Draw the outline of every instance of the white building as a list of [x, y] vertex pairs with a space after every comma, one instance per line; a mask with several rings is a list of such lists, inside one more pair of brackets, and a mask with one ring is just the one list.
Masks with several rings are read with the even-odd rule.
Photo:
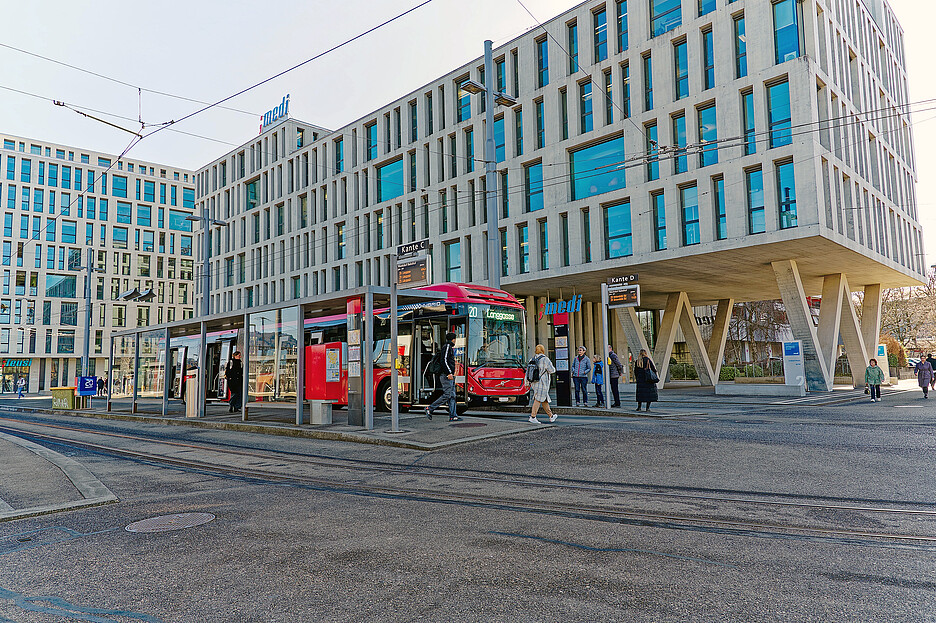
[[[3, 393], [13, 392], [20, 376], [28, 379], [28, 392], [46, 391], [55, 386], [72, 385], [80, 370], [84, 341], [86, 264], [89, 250], [93, 250], [92, 305], [90, 360], [91, 374], [105, 375], [111, 330], [159, 323], [193, 316], [192, 222], [184, 220], [194, 206], [194, 176], [191, 171], [90, 150], [2, 134], [0, 191], [3, 219], [0, 310], [0, 358]], [[145, 295], [138, 301], [120, 300], [120, 295], [131, 292]]]
[[[460, 88], [469, 78], [516, 97], [518, 106], [495, 109], [498, 220], [501, 286], [527, 301], [530, 341], [547, 342], [552, 336], [548, 318], [536, 319], [536, 311], [545, 299], [584, 293], [586, 304], [572, 319], [574, 341], [594, 349], [601, 341], [597, 303], [600, 282], [623, 273], [639, 273], [644, 313], [622, 313], [610, 329], [617, 348], [642, 346], [650, 332], [658, 365], [666, 366], [679, 325], [702, 377], [718, 375], [725, 327], [715, 326], [722, 346], [705, 345], [692, 328], [690, 306], [719, 303], [725, 318], [735, 301], [783, 298], [795, 337], [804, 341], [811, 387], [831, 387], [830, 364], [840, 331], [858, 371], [877, 339], [880, 288], [916, 284], [924, 275], [922, 239], [916, 208], [914, 159], [902, 30], [884, 0], [638, 0], [589, 0], [493, 50], [495, 76], [485, 76], [480, 58], [332, 132], [291, 119], [273, 121], [258, 137], [197, 171], [198, 206], [230, 224], [212, 242], [212, 310], [221, 312], [372, 283], [389, 284], [389, 254], [396, 244], [430, 238], [436, 281], [487, 281], [483, 98]], [[809, 294], [830, 301], [815, 328], [805, 298]], [[865, 289], [865, 324], [859, 326], [848, 292]]]

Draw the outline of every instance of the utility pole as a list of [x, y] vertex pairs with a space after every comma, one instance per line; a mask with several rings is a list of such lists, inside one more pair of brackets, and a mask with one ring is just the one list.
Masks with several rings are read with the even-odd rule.
[[87, 251], [85, 290], [85, 302], [84, 337], [82, 360], [82, 376], [89, 376], [90, 343], [91, 339], [92, 305], [92, 277], [94, 270], [93, 266], [94, 250], [90, 248]]
[[496, 176], [496, 149], [494, 139], [494, 97], [496, 77], [494, 73], [492, 54], [492, 41], [487, 39], [484, 43], [484, 58], [485, 76], [488, 83], [484, 92], [485, 102], [485, 134], [484, 155], [485, 165], [486, 205], [488, 245], [487, 255], [488, 271], [488, 284], [493, 288], [500, 289], [501, 267], [498, 228]]

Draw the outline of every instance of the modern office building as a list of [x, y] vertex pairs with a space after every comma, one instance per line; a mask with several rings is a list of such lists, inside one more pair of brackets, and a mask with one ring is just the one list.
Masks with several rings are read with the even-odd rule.
[[[390, 283], [390, 254], [398, 243], [430, 239], [434, 280], [486, 283], [489, 269], [499, 271], [501, 286], [526, 302], [530, 342], [553, 343], [549, 317], [538, 312], [546, 301], [581, 294], [586, 304], [571, 316], [573, 341], [594, 349], [600, 342], [599, 284], [616, 275], [637, 273], [642, 291], [641, 309], [617, 313], [609, 332], [618, 349], [650, 346], [664, 372], [679, 331], [704, 383], [718, 378], [728, 319], [734, 302], [783, 298], [793, 335], [803, 341], [810, 388], [829, 389], [840, 333], [856, 370], [876, 344], [881, 288], [918, 284], [926, 271], [915, 193], [915, 169], [902, 29], [884, 0], [589, 0], [493, 50], [493, 75], [486, 76], [480, 57], [340, 128], [328, 130], [286, 118], [270, 122], [256, 138], [200, 169], [196, 175], [197, 207], [230, 224], [211, 239], [213, 312], [225, 312], [363, 285]], [[515, 107], [496, 106], [493, 124], [496, 188], [485, 188], [485, 95], [471, 93], [470, 80], [517, 98]], [[488, 266], [485, 192], [496, 192], [499, 256]], [[713, 338], [705, 345], [692, 318], [693, 307], [715, 304]], [[806, 296], [821, 296], [824, 304], [816, 327]], [[861, 323], [850, 294], [865, 291]]]
[[0, 358], [3, 393], [15, 391], [19, 377], [26, 378], [28, 392], [47, 391], [52, 387], [72, 384], [80, 372], [84, 342], [86, 266], [90, 249], [93, 253], [90, 373], [105, 374], [112, 330], [192, 317], [194, 308], [193, 294], [192, 223], [185, 218], [192, 213], [195, 198], [194, 175], [191, 171], [90, 150], [0, 134], [3, 174], [0, 178], [3, 221], [0, 311]]

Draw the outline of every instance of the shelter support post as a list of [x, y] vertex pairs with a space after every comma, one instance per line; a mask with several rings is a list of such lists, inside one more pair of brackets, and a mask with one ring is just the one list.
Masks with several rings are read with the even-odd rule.
[[304, 309], [301, 304], [297, 306], [298, 329], [297, 366], [296, 391], [296, 425], [300, 426], [304, 423], [305, 399], [305, 368], [306, 364], [304, 338]]

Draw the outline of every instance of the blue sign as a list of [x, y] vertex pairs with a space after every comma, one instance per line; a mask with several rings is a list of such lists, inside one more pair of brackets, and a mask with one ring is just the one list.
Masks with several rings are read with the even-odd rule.
[[262, 132], [265, 127], [270, 125], [277, 120], [288, 116], [289, 94], [287, 94], [279, 105], [273, 108], [260, 117], [261, 123], [260, 131]]
[[92, 396], [97, 394], [97, 376], [82, 376], [78, 378], [78, 385], [76, 394], [79, 396]]
[[576, 295], [567, 301], [552, 301], [540, 304], [538, 318], [541, 319], [545, 316], [551, 316], [556, 314], [571, 313], [581, 311], [582, 295]]
[[798, 356], [800, 353], [800, 344], [797, 340], [793, 342], [783, 342], [784, 354], [786, 356]]
[[885, 361], [887, 358], [886, 345], [884, 344], [880, 344], [879, 343], [878, 348], [877, 356]]

